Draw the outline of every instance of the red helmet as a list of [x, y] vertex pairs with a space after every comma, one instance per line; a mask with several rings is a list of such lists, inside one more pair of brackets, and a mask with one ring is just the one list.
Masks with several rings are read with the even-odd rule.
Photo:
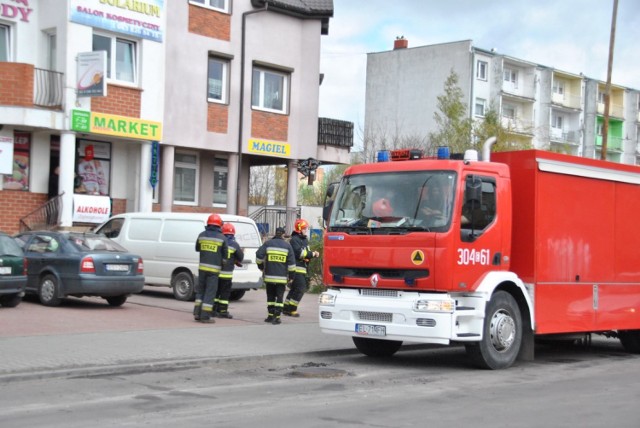
[[223, 222], [219, 214], [212, 214], [208, 217], [207, 224], [208, 225], [212, 225], [220, 227], [223, 225]]
[[309, 225], [307, 221], [303, 219], [297, 219], [294, 224], [294, 230], [295, 232], [300, 233], [304, 230], [302, 229], [308, 229], [309, 227]]
[[222, 227], [222, 233], [226, 235], [235, 235], [235, 227], [230, 223], [224, 223], [224, 224]]
[[391, 205], [389, 200], [385, 198], [381, 198], [375, 202], [372, 206], [372, 211], [375, 217], [387, 217], [393, 215], [393, 209]]

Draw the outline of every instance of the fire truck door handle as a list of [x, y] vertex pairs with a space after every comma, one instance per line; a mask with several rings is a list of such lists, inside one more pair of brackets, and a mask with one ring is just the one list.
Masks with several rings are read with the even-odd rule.
[[498, 252], [494, 254], [493, 260], [492, 264], [496, 266], [498, 266], [502, 263], [501, 262], [502, 257], [500, 252]]

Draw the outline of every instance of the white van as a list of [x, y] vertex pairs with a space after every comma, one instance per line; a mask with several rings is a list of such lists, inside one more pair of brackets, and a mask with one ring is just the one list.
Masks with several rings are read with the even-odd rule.
[[[198, 236], [205, 228], [209, 214], [203, 213], [158, 212], [135, 212], [115, 215], [106, 222], [96, 228], [96, 233], [101, 233], [125, 247], [129, 251], [141, 256], [144, 264], [145, 283], [149, 285], [172, 287], [175, 298], [182, 301], [192, 300], [194, 295], [194, 285], [197, 280], [199, 259], [199, 255], [195, 250], [195, 244]], [[234, 268], [231, 300], [239, 300], [247, 290], [260, 288], [262, 284], [262, 273], [257, 267], [255, 260], [255, 253], [262, 243], [260, 234], [255, 222], [247, 217], [224, 214], [220, 214], [223, 221], [232, 223], [236, 231], [235, 237], [244, 252], [243, 266]]]

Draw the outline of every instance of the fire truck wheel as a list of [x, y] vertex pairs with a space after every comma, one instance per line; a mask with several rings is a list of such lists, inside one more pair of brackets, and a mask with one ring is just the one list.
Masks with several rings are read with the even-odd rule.
[[632, 353], [636, 354], [640, 353], [640, 330], [624, 330], [618, 332], [618, 336], [623, 347], [626, 351]]
[[496, 291], [486, 307], [483, 337], [482, 341], [472, 344], [466, 345], [467, 353], [475, 365], [484, 369], [502, 369], [510, 367], [514, 362], [518, 354], [522, 339], [522, 321], [520, 309], [512, 295], [504, 291]]
[[374, 339], [359, 337], [352, 337], [354, 343], [356, 347], [361, 353], [370, 357], [389, 357], [396, 353], [402, 345], [402, 341], [397, 341]]

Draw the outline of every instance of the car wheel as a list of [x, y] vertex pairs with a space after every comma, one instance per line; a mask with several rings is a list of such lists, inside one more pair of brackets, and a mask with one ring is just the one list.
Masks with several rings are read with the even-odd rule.
[[107, 301], [110, 306], [117, 307], [122, 306], [126, 301], [128, 296], [124, 295], [119, 295], [121, 296], [116, 296], [104, 297]]
[[184, 301], [189, 301], [194, 299], [194, 280], [190, 273], [184, 272], [180, 272], [172, 278], [171, 284], [173, 291], [174, 296], [177, 300]]
[[42, 304], [46, 306], [57, 306], [61, 304], [61, 300], [58, 296], [59, 287], [58, 282], [55, 276], [49, 274], [44, 276], [41, 280], [38, 292], [39, 299]]
[[245, 294], [245, 290], [232, 290], [230, 296], [230, 301], [237, 301], [241, 299], [244, 295]]
[[22, 299], [22, 295], [19, 293], [15, 294], [12, 294], [0, 296], [0, 305], [4, 307], [15, 307], [20, 303]]

